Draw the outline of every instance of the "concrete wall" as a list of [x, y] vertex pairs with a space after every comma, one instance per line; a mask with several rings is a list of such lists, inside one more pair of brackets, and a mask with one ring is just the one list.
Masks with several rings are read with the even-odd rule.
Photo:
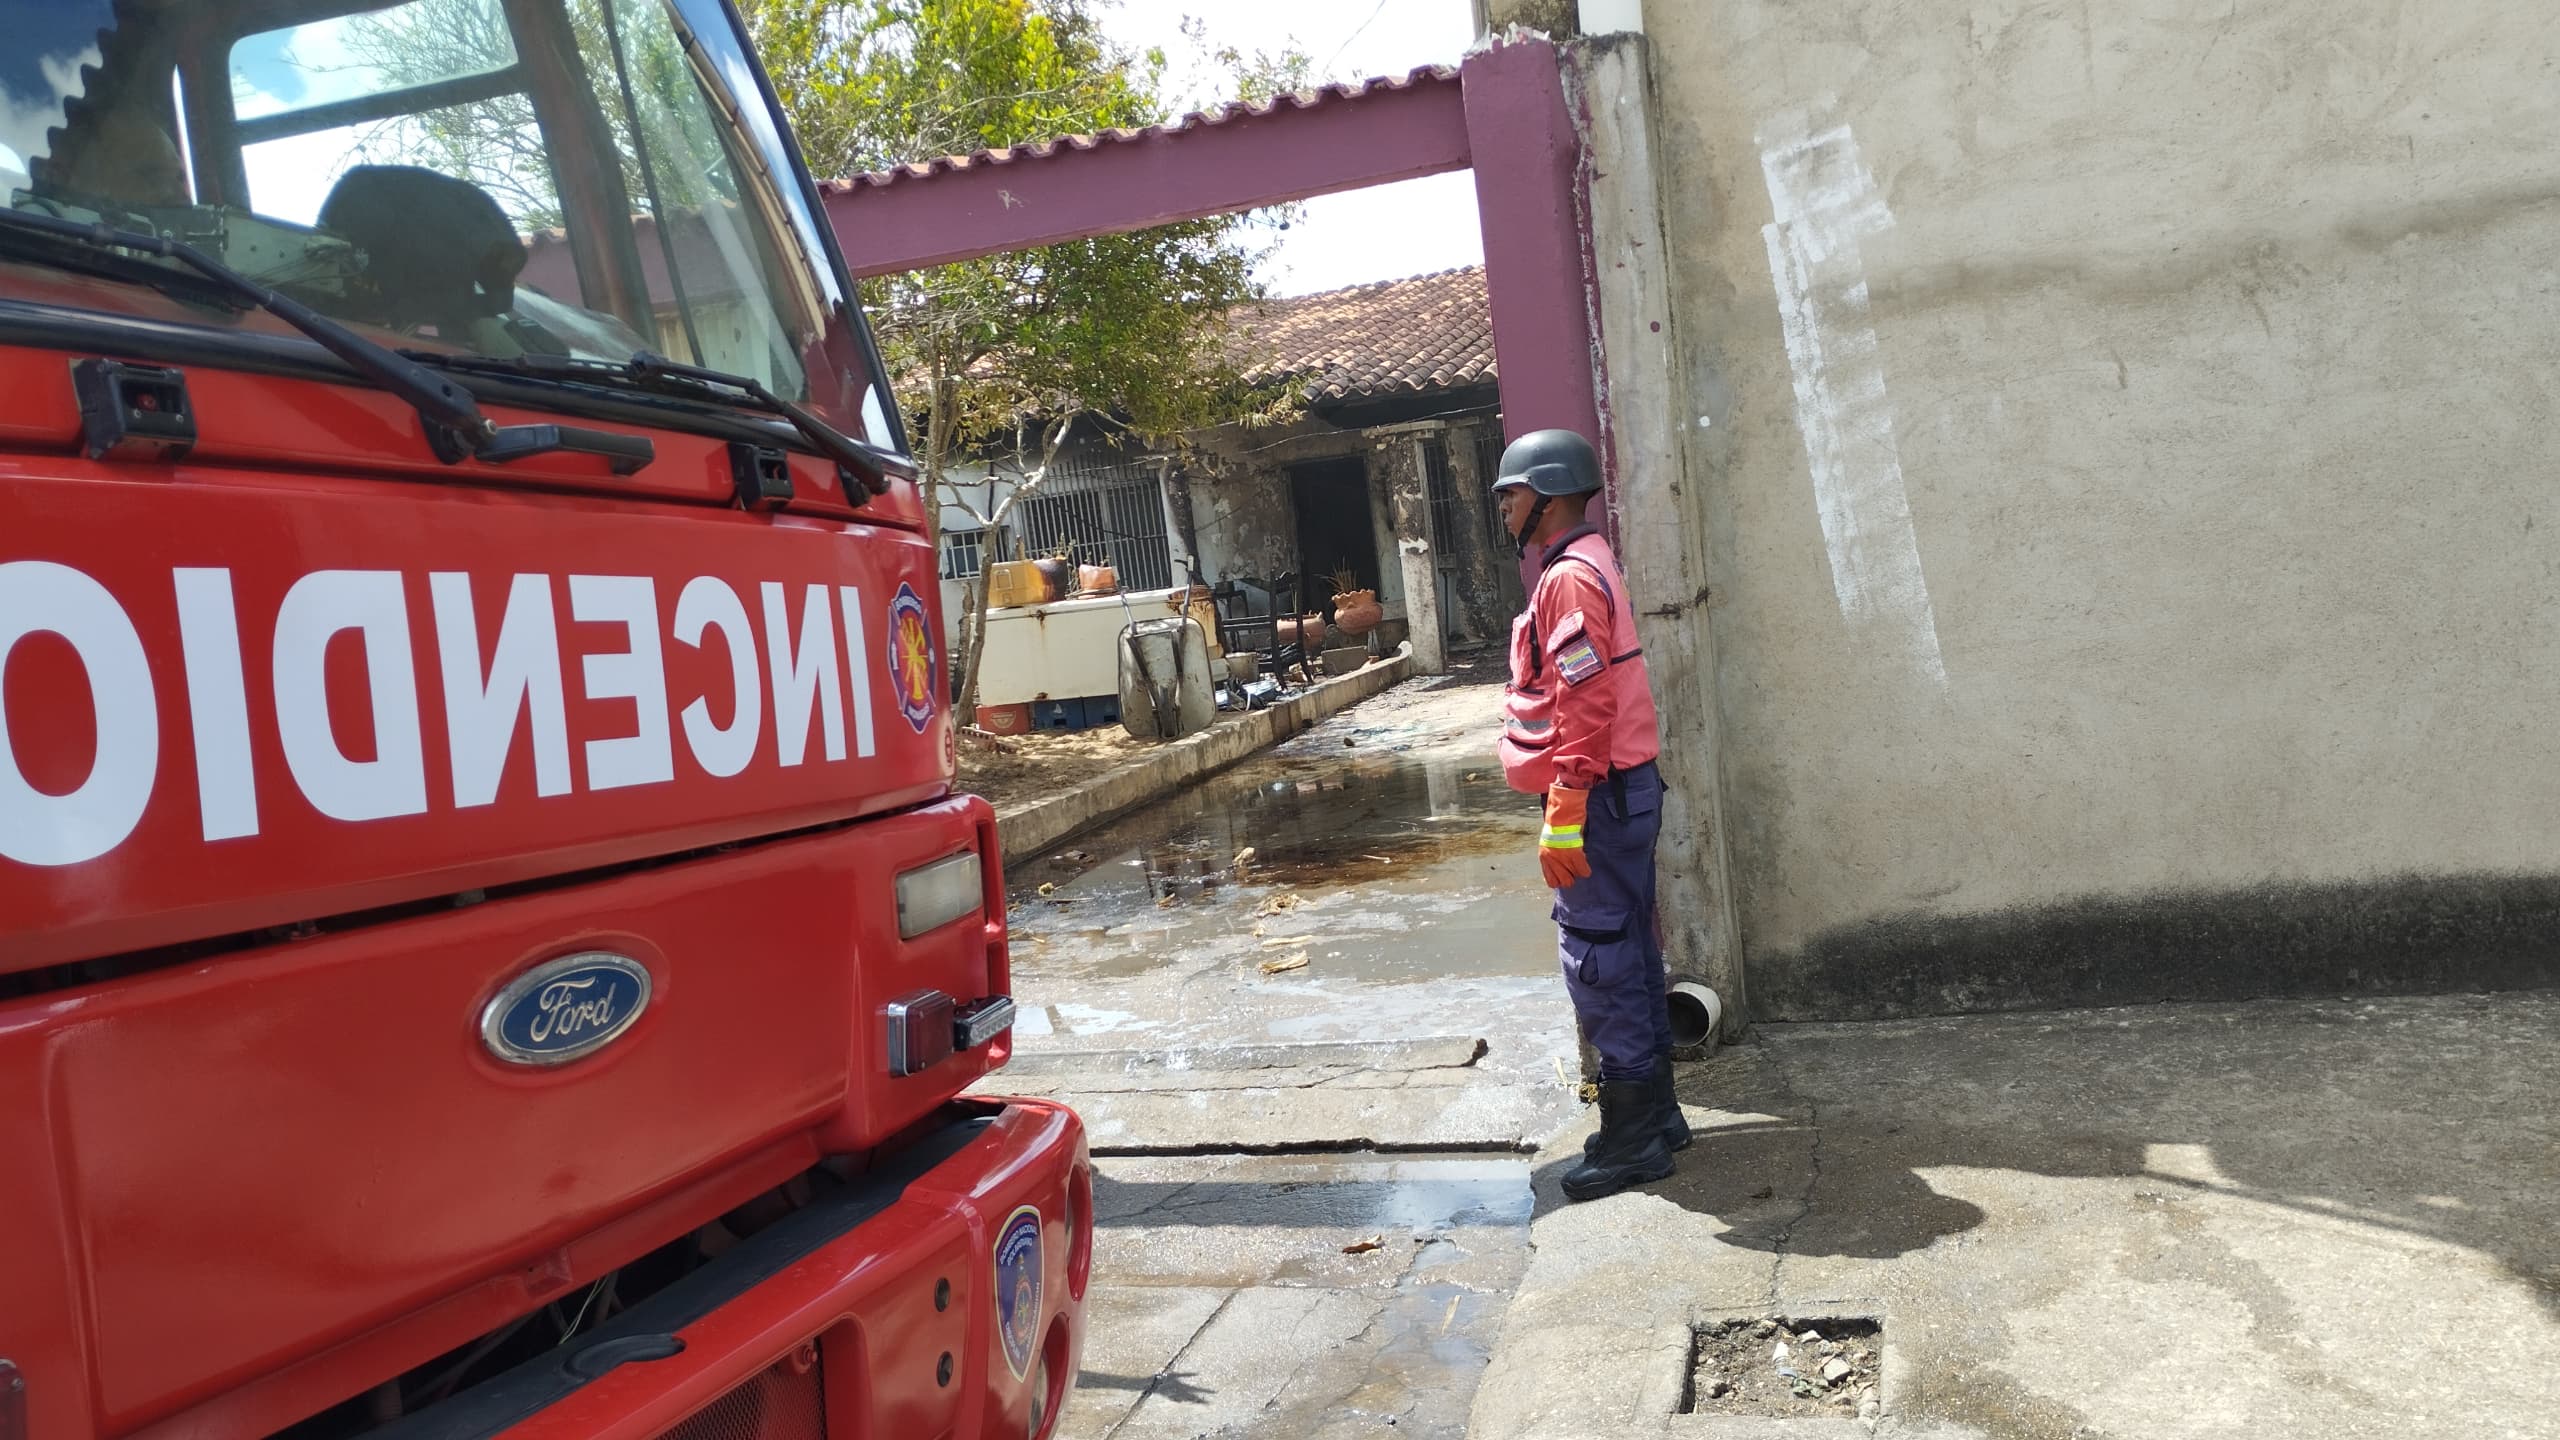
[[1446, 561], [1455, 561], [1453, 592], [1457, 621], [1471, 640], [1498, 646], [1507, 642], [1510, 622], [1524, 604], [1516, 560], [1509, 550], [1497, 550], [1491, 530], [1482, 521], [1485, 491], [1493, 478], [1478, 464], [1477, 438], [1488, 429], [1498, 431], [1498, 419], [1490, 417], [1479, 421], [1453, 424], [1444, 435], [1460, 520], [1454, 533], [1439, 537]]
[[[1391, 619], [1405, 617], [1403, 581], [1395, 566], [1396, 538], [1385, 485], [1378, 477], [1376, 443], [1363, 431], [1342, 429], [1310, 418], [1278, 431], [1222, 432], [1200, 437], [1201, 451], [1189, 469], [1193, 518], [1199, 541], [1200, 569], [1210, 582], [1249, 574], [1265, 578], [1301, 566], [1296, 539], [1296, 515], [1288, 470], [1291, 465], [1322, 460], [1362, 460], [1370, 466], [1370, 520], [1381, 566], [1380, 602]], [[1310, 572], [1303, 577], [1308, 605], [1320, 609], [1327, 601], [1326, 576]]]
[[[1412, 435], [1392, 432], [1370, 438], [1367, 459], [1372, 531], [1380, 567], [1379, 601], [1392, 618], [1409, 618], [1412, 613], [1401, 546], [1409, 527], [1401, 525], [1395, 499], [1399, 491], [1418, 491], [1421, 485]], [[1436, 673], [1441, 667], [1436, 661], [1424, 667], [1425, 673]]]
[[1620, 467], [1650, 466], [1704, 576], [1671, 557], [1634, 579], [1641, 603], [1686, 604], [1711, 679], [1735, 911], [1755, 1015], [1767, 1018], [2213, 995], [2559, 982], [2560, 566], [2551, 354], [2560, 331], [2560, 13], [2542, 0], [2027, 5], [2023, 0], [1652, 0], [1646, 7], [1673, 347], [1668, 384], [1686, 440], [1620, 455]]

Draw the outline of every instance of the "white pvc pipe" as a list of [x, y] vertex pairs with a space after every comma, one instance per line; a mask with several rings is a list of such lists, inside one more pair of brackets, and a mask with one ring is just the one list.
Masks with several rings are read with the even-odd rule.
[[[1701, 1058], [1712, 1050], [1721, 1029], [1722, 1001], [1712, 988], [1696, 980], [1676, 979], [1668, 987], [1667, 1001], [1673, 1017], [1675, 1050], [1696, 1049], [1691, 1058]], [[1697, 1031], [1697, 1038], [1693, 1047], [1686, 1032]], [[1703, 1015], [1703, 1029], [1697, 1027], [1697, 1017]]]

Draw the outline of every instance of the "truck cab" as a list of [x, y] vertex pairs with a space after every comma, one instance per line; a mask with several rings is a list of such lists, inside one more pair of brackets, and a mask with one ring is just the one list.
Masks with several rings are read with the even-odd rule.
[[0, 641], [0, 1440], [178, 1437], [1035, 1437], [1053, 1427], [1080, 1355], [1092, 1188], [1082, 1127], [1057, 1105], [964, 1097], [1011, 1049], [1006, 913], [993, 813], [953, 787], [955, 738], [933, 551], [902, 427], [835, 238], [738, 14], [725, 0], [0, 0]]

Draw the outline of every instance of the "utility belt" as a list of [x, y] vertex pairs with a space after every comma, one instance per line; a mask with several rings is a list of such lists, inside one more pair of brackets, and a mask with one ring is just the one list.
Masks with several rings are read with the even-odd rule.
[[1630, 779], [1654, 779], [1659, 789], [1659, 774], [1657, 761], [1648, 760], [1632, 766], [1612, 769], [1602, 782], [1610, 787], [1621, 812], [1625, 809], [1627, 786]]

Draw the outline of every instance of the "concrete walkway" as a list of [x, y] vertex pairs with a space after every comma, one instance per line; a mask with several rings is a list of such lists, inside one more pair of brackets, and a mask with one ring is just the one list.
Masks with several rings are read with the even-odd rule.
[[2560, 997], [2548, 994], [2173, 1007], [1848, 1025], [1764, 1026], [1751, 1044], [1683, 1072], [1682, 1091], [1701, 1133], [1674, 1180], [1599, 1203], [1563, 1207], [1554, 1188], [1572, 1133], [1540, 1157], [1532, 1260], [1472, 1409], [1473, 1436], [1861, 1436], [1867, 1425], [1717, 1419], [1713, 1400], [1684, 1416], [1691, 1327], [1726, 1316], [1880, 1314], [1886, 1326], [1879, 1434], [1945, 1437], [2560, 1437]]
[[1401, 684], [1241, 765], [1046, 852], [1018, 851], [1012, 872], [1018, 1055], [985, 1088], [1067, 1098], [1085, 1119], [1094, 1149], [1097, 1237], [1082, 1376], [1059, 1426], [1060, 1440], [1341, 1440], [1377, 1436], [1461, 1440], [1509, 1290], [1527, 1264], [1531, 1156], [1581, 1111], [1566, 1077], [1575, 1051], [1534, 855], [1538, 802], [1508, 791], [1489, 755], [1501, 691], [1463, 675]]

